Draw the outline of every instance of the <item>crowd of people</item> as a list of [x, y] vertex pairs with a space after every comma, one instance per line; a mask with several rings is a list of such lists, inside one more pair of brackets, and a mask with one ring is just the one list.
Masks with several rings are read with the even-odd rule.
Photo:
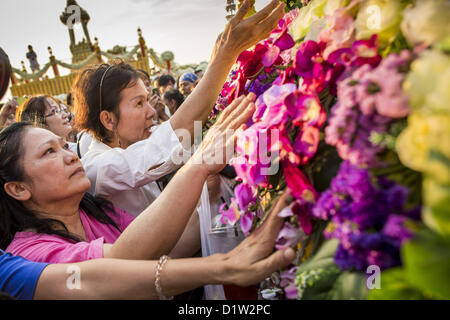
[[[230, 252], [202, 257], [197, 209], [204, 184], [208, 185], [210, 199], [217, 199], [215, 184], [231, 155], [227, 153], [254, 110], [255, 95], [240, 96], [224, 111], [199, 146], [191, 153], [195, 121], [206, 122], [233, 63], [241, 52], [266, 37], [283, 15], [285, 5], [275, 0], [249, 18], [243, 19], [250, 7], [247, 0], [216, 41], [207, 70], [180, 75], [178, 81], [169, 73], [153, 79], [143, 70], [137, 70], [122, 61], [89, 66], [78, 74], [66, 102], [49, 95], [29, 96], [21, 104], [15, 99], [3, 104], [0, 114], [0, 288], [9, 298], [26, 299], [167, 299], [209, 284], [229, 284], [244, 286], [257, 283], [292, 261], [295, 255], [293, 249], [274, 251], [275, 239], [283, 223], [278, 214], [289, 202], [289, 194], [283, 194], [260, 227]], [[11, 70], [6, 53], [0, 49], [1, 59], [1, 97], [7, 89]], [[78, 268], [82, 276], [82, 285], [79, 289], [67, 288], [68, 268]], [[204, 160], [216, 157], [217, 141], [227, 141], [222, 147], [223, 159], [218, 163]], [[173, 160], [186, 152], [190, 155], [181, 163]], [[231, 138], [227, 135], [230, 129], [236, 132]]]

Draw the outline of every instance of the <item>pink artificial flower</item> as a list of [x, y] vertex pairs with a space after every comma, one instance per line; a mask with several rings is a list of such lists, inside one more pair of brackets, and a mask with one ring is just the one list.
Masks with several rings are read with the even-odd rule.
[[253, 221], [255, 216], [255, 212], [247, 212], [241, 216], [240, 221], [240, 225], [243, 232], [246, 237], [249, 233], [253, 225]]
[[311, 40], [309, 40], [302, 43], [297, 51], [296, 56], [293, 67], [294, 67], [297, 75], [301, 77], [307, 78], [311, 78], [313, 75], [313, 68], [316, 63], [322, 63], [323, 61], [322, 53], [325, 48], [326, 44], [322, 42], [321, 44]]
[[313, 188], [310, 182], [307, 178], [301, 171], [299, 168], [293, 166], [288, 163], [284, 162], [283, 165], [283, 173], [288, 187], [291, 193], [295, 198], [300, 199], [302, 198], [304, 192], [307, 190], [313, 191]]
[[227, 205], [228, 204], [224, 203], [220, 206], [219, 211], [222, 215], [220, 221], [224, 224], [234, 225], [239, 219], [240, 215], [240, 211], [237, 204], [235, 199], [233, 198], [232, 197], [230, 206], [226, 211], [225, 209]]
[[303, 165], [307, 163], [315, 154], [317, 150], [320, 138], [320, 133], [318, 128], [314, 126], [305, 126], [299, 133], [295, 141], [293, 148], [295, 153], [301, 155], [301, 159], [300, 163]]
[[267, 107], [263, 100], [263, 95], [260, 95], [257, 99], [255, 103], [255, 111], [253, 114], [252, 119], [254, 123], [261, 121], [262, 115], [263, 117], [265, 110], [266, 112]]
[[272, 84], [275, 85], [282, 85], [295, 82], [296, 78], [295, 68], [293, 67], [288, 67], [287, 69], [280, 73], [280, 75], [276, 78]]
[[[310, 217], [308, 210], [309, 206], [305, 205], [307, 201], [295, 201], [292, 205], [292, 209], [293, 213], [297, 216], [298, 219], [301, 227], [306, 235], [309, 235], [312, 231], [312, 225]], [[314, 194], [313, 192], [313, 196], [315, 197]], [[304, 204], [301, 203], [306, 202]]]
[[248, 160], [244, 157], [238, 157], [231, 159], [230, 163], [233, 167], [235, 169], [236, 173], [240, 180], [247, 184], [251, 186], [267, 186], [267, 175], [263, 174], [265, 173], [264, 168], [269, 168], [270, 164], [266, 165], [256, 164], [248, 164]]
[[253, 76], [261, 69], [262, 65], [262, 58], [268, 49], [268, 47], [266, 44], [258, 43], [252, 51], [247, 50], [242, 52], [239, 56], [237, 60], [238, 65], [241, 67], [243, 74], [245, 78], [249, 78]]
[[249, 205], [253, 203], [256, 199], [256, 195], [251, 186], [242, 183], [237, 186], [234, 188], [235, 197], [237, 200], [240, 209], [245, 212], [249, 210], [248, 209]]
[[280, 86], [274, 85], [266, 91], [263, 95], [263, 100], [266, 106], [266, 109], [261, 119], [267, 128], [270, 128], [286, 122], [288, 114], [286, 107], [284, 104], [284, 99], [298, 88], [294, 83], [289, 83]]
[[286, 97], [284, 103], [287, 108], [288, 115], [293, 119], [293, 124], [298, 125], [296, 126], [303, 125], [309, 126], [313, 125], [320, 128], [325, 123], [326, 119], [326, 114], [321, 105], [319, 100], [316, 95], [304, 94], [301, 90], [297, 90]]
[[377, 36], [375, 33], [369, 40], [359, 40], [354, 42], [351, 48], [344, 48], [336, 50], [328, 55], [328, 62], [334, 65], [343, 65], [347, 67], [359, 67], [365, 64], [369, 64], [370, 66], [375, 67], [379, 64], [382, 58], [378, 53]]
[[301, 160], [299, 155], [294, 151], [294, 147], [293, 147], [289, 138], [287, 135], [285, 130], [281, 130], [279, 138], [277, 142], [271, 145], [271, 152], [277, 152], [279, 155], [280, 159], [287, 161], [293, 165], [299, 165]]
[[269, 47], [267, 51], [265, 53], [262, 58], [262, 63], [265, 67], [269, 67], [273, 65], [279, 57], [281, 51], [279, 47], [274, 45], [274, 46]]
[[343, 8], [339, 8], [331, 15], [326, 16], [329, 26], [321, 31], [319, 37], [319, 41], [327, 43], [326, 49], [324, 51], [323, 56], [326, 60], [329, 54], [334, 51], [338, 49], [350, 47], [355, 40], [354, 35], [355, 28], [353, 19], [351, 15]]

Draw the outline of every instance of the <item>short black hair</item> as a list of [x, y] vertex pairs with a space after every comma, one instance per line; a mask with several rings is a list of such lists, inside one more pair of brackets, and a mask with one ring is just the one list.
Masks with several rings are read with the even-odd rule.
[[150, 80], [150, 76], [149, 75], [145, 70], [141, 69], [138, 69], [136, 70], [146, 76], [148, 80]]
[[160, 87], [165, 86], [171, 83], [171, 84], [175, 85], [176, 81], [172, 76], [168, 74], [163, 74], [165, 75], [161, 75], [158, 80], [158, 87]]
[[175, 100], [177, 104], [177, 108], [175, 109], [178, 109], [184, 101], [184, 97], [182, 93], [178, 90], [176, 89], [172, 89], [167, 91], [163, 94], [163, 98], [167, 99], [168, 100]]

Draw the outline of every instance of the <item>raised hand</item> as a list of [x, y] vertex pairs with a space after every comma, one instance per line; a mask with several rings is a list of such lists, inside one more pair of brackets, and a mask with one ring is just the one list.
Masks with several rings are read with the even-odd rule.
[[224, 168], [226, 164], [234, 155], [234, 146], [238, 136], [245, 128], [246, 121], [251, 117], [254, 112], [255, 108], [254, 102], [255, 98], [255, 94], [251, 93], [246, 97], [242, 96], [238, 98], [224, 110], [217, 121], [209, 130], [199, 147], [189, 161], [190, 164], [202, 165], [206, 166], [209, 174], [214, 174], [219, 172]]
[[285, 4], [277, 0], [273, 0], [266, 6], [255, 14], [244, 20], [244, 18], [250, 8], [250, 1], [246, 0], [233, 18], [227, 24], [222, 34], [218, 37], [212, 56], [213, 57], [218, 53], [216, 52], [223, 50], [231, 55], [238, 55], [243, 51], [269, 36], [271, 31], [276, 27], [279, 20], [283, 17]]

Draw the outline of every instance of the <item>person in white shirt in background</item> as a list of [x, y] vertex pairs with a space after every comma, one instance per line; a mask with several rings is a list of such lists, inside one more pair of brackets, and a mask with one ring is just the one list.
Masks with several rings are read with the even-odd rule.
[[[89, 131], [94, 137], [88, 151], [81, 160], [91, 184], [90, 193], [104, 197], [113, 202], [115, 206], [135, 216], [155, 200], [162, 190], [155, 181], [178, 168], [181, 164], [172, 162], [172, 155], [184, 151], [180, 141], [186, 133], [190, 133], [190, 141], [183, 141], [184, 147], [190, 147], [193, 141], [195, 121], [206, 122], [230, 70], [240, 53], [268, 36], [284, 13], [284, 5], [279, 0], [274, 0], [263, 9], [245, 20], [243, 19], [250, 6], [247, 0], [216, 41], [207, 71], [195, 90], [169, 120], [156, 127], [153, 118], [156, 112], [149, 103], [149, 93], [137, 71], [123, 62], [114, 64], [88, 68], [78, 75], [72, 91], [74, 99], [74, 112], [78, 129]], [[180, 240], [171, 255], [175, 257], [192, 256], [199, 248], [198, 216], [194, 214]]]

